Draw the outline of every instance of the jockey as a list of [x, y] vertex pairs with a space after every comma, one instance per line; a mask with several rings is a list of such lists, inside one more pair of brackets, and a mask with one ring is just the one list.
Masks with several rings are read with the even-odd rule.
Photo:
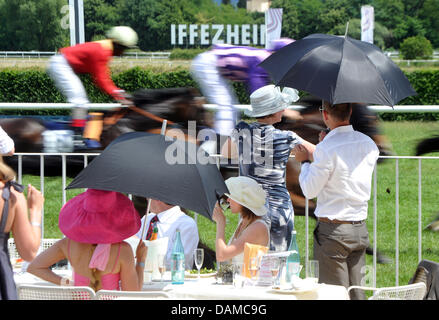
[[[88, 109], [87, 105], [89, 102], [86, 92], [78, 74], [90, 74], [95, 84], [102, 90], [124, 105], [129, 105], [133, 103], [128, 100], [124, 90], [117, 87], [111, 79], [108, 64], [113, 56], [121, 56], [124, 52], [127, 49], [136, 47], [138, 39], [137, 33], [131, 28], [126, 26], [117, 26], [110, 29], [106, 34], [107, 38], [103, 40], [83, 43], [60, 49], [58, 54], [52, 57], [49, 62], [48, 73], [55, 83], [55, 84], [67, 99], [69, 103], [75, 104], [72, 110], [72, 119], [71, 126], [75, 134], [82, 134], [87, 121]], [[88, 148], [97, 148], [101, 146], [97, 140], [87, 139], [83, 139]]]
[[265, 70], [258, 65], [274, 52], [295, 40], [287, 38], [281, 38], [270, 43], [270, 48], [266, 49], [261, 49], [245, 46], [236, 46], [225, 44], [215, 44], [212, 49], [198, 55], [193, 61], [191, 67], [191, 71], [192, 75], [199, 85], [202, 93], [210, 103], [217, 104], [218, 108], [215, 117], [215, 129], [216, 133], [227, 137], [234, 128], [237, 121], [237, 109], [233, 106], [239, 102], [233, 90], [231, 82], [244, 82], [246, 86], [249, 95], [257, 89], [271, 83], [271, 79]]

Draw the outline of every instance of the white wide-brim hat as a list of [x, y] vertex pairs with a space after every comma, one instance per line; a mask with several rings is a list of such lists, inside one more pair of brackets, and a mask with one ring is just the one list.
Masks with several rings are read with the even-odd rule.
[[250, 96], [251, 110], [246, 110], [245, 114], [251, 117], [261, 117], [276, 113], [285, 109], [293, 102], [297, 101], [299, 99], [298, 92], [296, 89], [285, 87], [281, 92], [280, 88], [274, 85], [267, 85], [254, 91]]
[[232, 177], [226, 180], [225, 183], [230, 193], [225, 193], [225, 195], [238, 203], [252, 211], [255, 215], [260, 216], [264, 216], [267, 212], [267, 207], [265, 206], [266, 200], [266, 193], [260, 185], [254, 179], [244, 176], [240, 176], [236, 177]]

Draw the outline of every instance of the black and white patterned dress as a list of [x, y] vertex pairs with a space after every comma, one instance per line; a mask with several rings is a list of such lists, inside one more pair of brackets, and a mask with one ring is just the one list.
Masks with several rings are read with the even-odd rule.
[[231, 140], [238, 145], [239, 163], [239, 167], [240, 175], [250, 177], [256, 180], [263, 188], [267, 194], [267, 204], [268, 212], [265, 219], [270, 226], [270, 250], [283, 251], [287, 250], [294, 227], [294, 211], [289, 193], [286, 187], [286, 166], [292, 149], [298, 144], [302, 143], [302, 139], [292, 131], [280, 130], [275, 128], [271, 125], [263, 124], [256, 122], [251, 123], [239, 122], [231, 135]]

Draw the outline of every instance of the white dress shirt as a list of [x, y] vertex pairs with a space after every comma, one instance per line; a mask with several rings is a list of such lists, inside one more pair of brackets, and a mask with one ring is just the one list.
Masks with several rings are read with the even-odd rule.
[[[176, 230], [179, 229], [182, 243], [185, 255], [185, 270], [191, 270], [193, 266], [194, 260], [193, 254], [198, 245], [199, 237], [197, 225], [194, 219], [182, 212], [179, 206], [175, 206], [158, 214], [157, 215], [159, 220], [156, 225], [158, 229], [158, 238], [168, 237], [168, 247], [166, 255], [166, 266], [167, 270], [170, 270], [170, 266], [171, 256], [176, 236]], [[146, 223], [145, 234], [142, 236], [145, 238], [150, 222], [155, 213], [150, 213], [147, 217], [144, 216], [141, 220], [142, 224], [140, 229], [136, 236], [140, 238], [142, 233], [144, 223], [146, 218]]]
[[351, 125], [336, 127], [326, 135], [323, 141], [317, 145], [313, 155], [315, 162], [302, 164], [299, 182], [304, 195], [310, 199], [317, 197], [315, 216], [347, 221], [359, 221], [367, 218], [368, 199], [370, 199], [372, 174], [380, 152], [373, 140], [361, 132], [354, 131]]

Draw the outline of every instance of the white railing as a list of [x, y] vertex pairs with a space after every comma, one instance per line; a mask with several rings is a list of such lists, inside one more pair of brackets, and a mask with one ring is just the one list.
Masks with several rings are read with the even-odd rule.
[[[395, 159], [395, 261], [395, 285], [399, 286], [399, 194], [399, 160], [404, 159], [409, 159], [418, 160], [418, 226], [417, 230], [418, 236], [418, 262], [422, 261], [422, 160], [439, 160], [439, 157], [403, 156], [380, 156], [381, 159]], [[17, 153], [13, 155], [18, 157], [17, 181], [22, 184], [23, 166], [22, 156], [33, 156], [40, 157], [40, 189], [44, 196], [44, 156], [60, 156], [62, 161], [61, 175], [62, 177], [62, 204], [66, 204], [66, 185], [67, 157], [72, 156], [84, 156], [84, 167], [88, 166], [88, 156], [96, 156], [100, 153]], [[373, 175], [373, 183], [371, 200], [373, 204], [373, 265], [372, 286], [376, 287], [377, 241], [377, 170], [376, 166]], [[309, 261], [309, 212], [308, 201], [306, 201], [305, 216], [305, 249], [305, 261]], [[221, 155], [214, 154], [210, 156], [215, 159], [219, 167]], [[44, 235], [44, 208], [43, 210], [42, 235]], [[197, 214], [195, 214], [195, 220], [197, 220]]]
[[[54, 55], [58, 52], [52, 51], [0, 51], [0, 57], [3, 58], [46, 58]], [[146, 59], [144, 58], [153, 59], [168, 59], [171, 53], [169, 52], [139, 52], [135, 51], [133, 52], [129, 51], [124, 53], [123, 57], [113, 57], [116, 58], [125, 58]]]
[[[23, 169], [23, 156], [34, 156], [40, 158], [40, 190], [44, 196], [44, 176], [45, 178], [44, 169], [44, 162], [45, 156], [60, 156], [62, 161], [61, 173], [62, 181], [62, 202], [63, 206], [67, 201], [66, 196], [66, 189], [67, 167], [67, 156], [84, 156], [84, 168], [88, 163], [88, 156], [96, 156], [100, 153], [18, 153], [18, 152], [13, 155], [18, 157], [17, 174], [17, 182], [21, 184], [22, 183]], [[43, 206], [42, 216], [43, 214], [41, 231], [42, 233], [42, 238], [44, 238], [44, 208]]]
[[[395, 286], [399, 286], [399, 204], [399, 159], [409, 159], [418, 160], [418, 226], [417, 230], [418, 236], [418, 264], [422, 259], [422, 160], [427, 160], [431, 159], [435, 160], [439, 160], [439, 157], [407, 156], [379, 156], [380, 159], [395, 159]], [[376, 166], [373, 175], [372, 201], [373, 203], [373, 272], [372, 286], [376, 287], [377, 241], [377, 169]], [[305, 261], [309, 261], [309, 241], [308, 237], [309, 233], [309, 223], [308, 225], [309, 216], [308, 199], [306, 199], [305, 218], [306, 216], [305, 228], [305, 232], [307, 236], [305, 240]]]
[[[399, 56], [399, 51], [385, 51], [385, 53], [388, 57], [393, 58], [398, 58]], [[433, 51], [433, 58], [439, 58], [439, 51]]]
[[[52, 110], [52, 109], [67, 110], [71, 109], [75, 105], [70, 103], [20, 103], [22, 102], [14, 103], [0, 102], [0, 109], [9, 110], [39, 110], [43, 109]], [[377, 106], [368, 106], [369, 109], [376, 112], [385, 113], [390, 113], [433, 112], [439, 112], [439, 105], [398, 105], [393, 107], [387, 106]], [[122, 108], [126, 107], [118, 103], [90, 103], [88, 106], [89, 110], [107, 110], [115, 108]], [[239, 104], [234, 106], [239, 110], [250, 110], [250, 105]], [[218, 108], [216, 104], [203, 104], [204, 108], [211, 110], [215, 110]], [[303, 105], [291, 105], [288, 109], [299, 110], [306, 108]]]

